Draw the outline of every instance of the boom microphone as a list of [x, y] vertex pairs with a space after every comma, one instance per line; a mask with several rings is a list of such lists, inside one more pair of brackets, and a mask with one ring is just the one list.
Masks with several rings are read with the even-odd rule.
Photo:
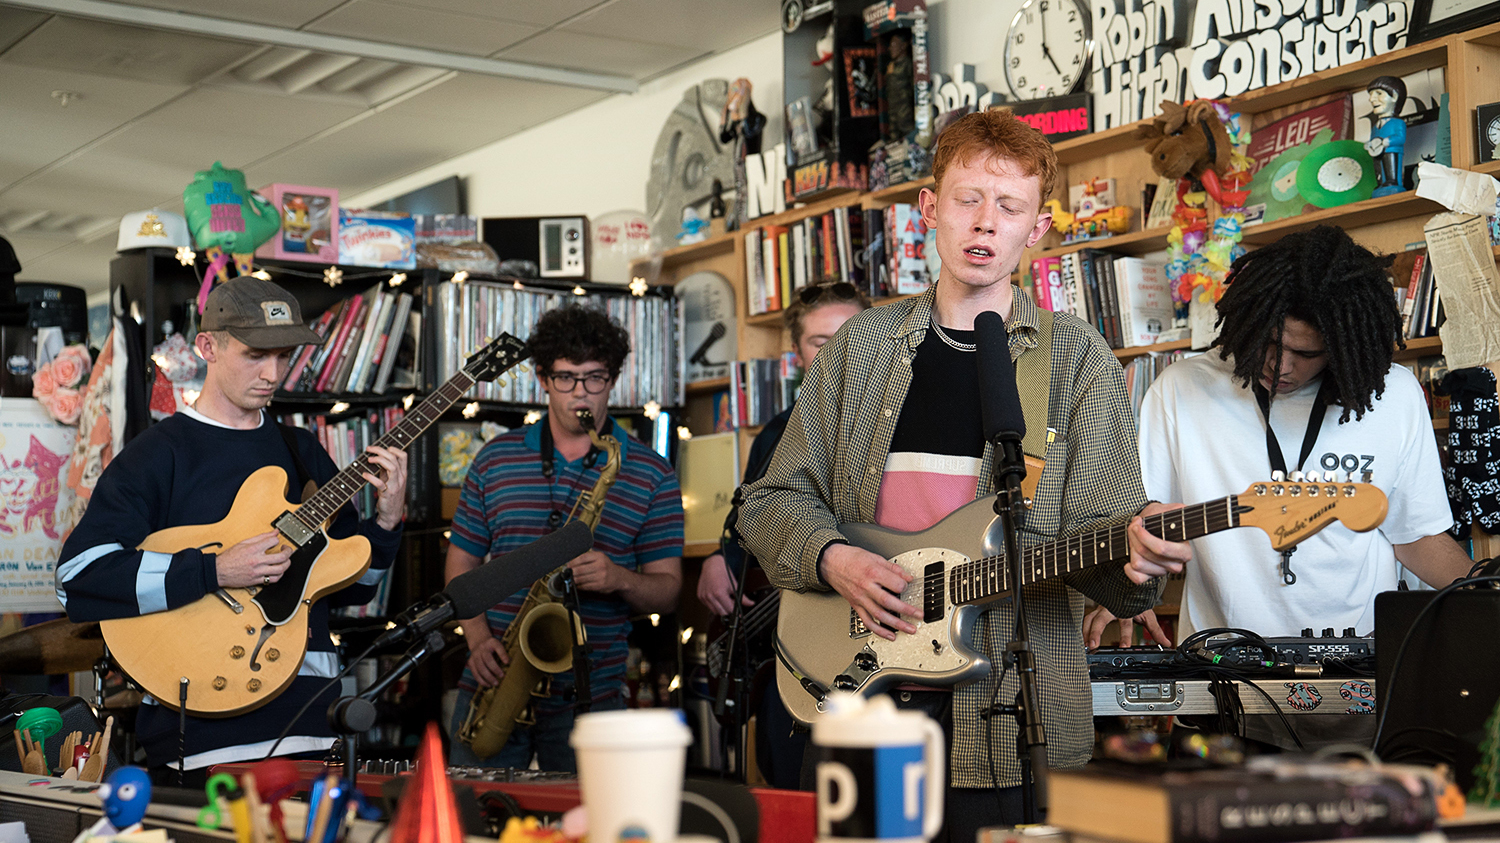
[[475, 617], [569, 561], [589, 550], [593, 542], [593, 536], [587, 525], [580, 521], [573, 521], [558, 530], [454, 578], [442, 592], [402, 613], [395, 628], [386, 631], [373, 643], [376, 648], [417, 641], [450, 620]]
[[1010, 355], [1007, 333], [1004, 320], [997, 312], [987, 311], [978, 314], [974, 324], [982, 423], [986, 441], [997, 442], [1003, 439], [1023, 440], [1026, 432], [1025, 421], [1016, 383], [1014, 365]]

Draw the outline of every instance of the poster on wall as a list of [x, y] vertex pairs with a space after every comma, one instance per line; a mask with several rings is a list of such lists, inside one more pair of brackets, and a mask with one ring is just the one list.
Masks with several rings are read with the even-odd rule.
[[0, 612], [62, 611], [54, 589], [54, 572], [66, 526], [58, 521], [67, 512], [73, 495], [64, 485], [68, 455], [72, 452], [77, 429], [54, 422], [36, 400], [8, 396], [0, 401], [0, 528]]

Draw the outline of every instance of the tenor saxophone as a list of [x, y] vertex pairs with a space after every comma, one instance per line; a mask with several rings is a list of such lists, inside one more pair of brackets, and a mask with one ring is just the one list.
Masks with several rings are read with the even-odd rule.
[[[550, 696], [551, 676], [571, 669], [573, 646], [586, 640], [582, 620], [561, 604], [565, 564], [533, 583], [519, 611], [502, 636], [501, 645], [512, 658], [500, 683], [475, 694], [458, 737], [481, 759], [500, 752], [516, 725], [534, 725], [533, 699]], [[620, 469], [621, 447], [615, 436], [598, 434], [591, 412], [582, 409], [577, 413], [595, 448], [607, 455], [599, 477], [590, 489], [581, 494], [568, 518], [581, 520], [594, 532], [601, 520], [605, 498]]]

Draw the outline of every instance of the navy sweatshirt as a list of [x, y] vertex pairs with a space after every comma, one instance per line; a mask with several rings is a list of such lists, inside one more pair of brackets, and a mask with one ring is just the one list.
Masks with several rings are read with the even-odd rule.
[[[211, 423], [194, 414], [178, 413], [153, 426], [129, 443], [102, 474], [81, 520], [64, 545], [56, 575], [58, 595], [73, 622], [129, 617], [181, 607], [217, 589], [215, 554], [189, 549], [170, 554], [134, 550], [148, 535], [168, 527], [214, 523], [226, 516], [241, 485], [256, 470], [270, 464], [284, 468], [292, 486], [301, 488], [291, 454], [277, 426], [268, 419], [256, 430], [236, 430]], [[385, 531], [372, 521], [360, 522], [352, 506], [344, 507], [327, 530], [331, 537], [344, 538], [359, 532], [371, 541], [371, 569], [358, 583], [315, 603], [310, 609], [308, 652], [297, 679], [276, 699], [252, 712], [229, 718], [188, 718], [185, 740], [186, 769], [262, 757], [296, 710], [339, 670], [328, 627], [329, 605], [355, 605], [367, 602], [398, 551], [402, 531]], [[175, 764], [178, 752], [178, 715], [148, 699], [137, 720], [138, 738], [152, 767]], [[340, 695], [337, 684], [314, 703], [278, 749], [278, 755], [324, 749], [333, 742], [326, 721], [327, 704]], [[295, 436], [302, 462], [320, 487], [338, 471], [312, 434], [296, 429]]]

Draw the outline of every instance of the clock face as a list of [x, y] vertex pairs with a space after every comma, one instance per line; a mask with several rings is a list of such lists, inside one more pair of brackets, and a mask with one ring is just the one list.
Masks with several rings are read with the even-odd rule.
[[1081, 0], [1027, 0], [1013, 19], [1007, 36], [1005, 54], [1005, 72], [1011, 92], [1019, 99], [1035, 99], [1066, 94], [1078, 89], [1086, 78], [1091, 47], [1088, 10]]
[[1500, 117], [1496, 117], [1489, 122], [1487, 129], [1487, 138], [1492, 146], [1500, 145]]

